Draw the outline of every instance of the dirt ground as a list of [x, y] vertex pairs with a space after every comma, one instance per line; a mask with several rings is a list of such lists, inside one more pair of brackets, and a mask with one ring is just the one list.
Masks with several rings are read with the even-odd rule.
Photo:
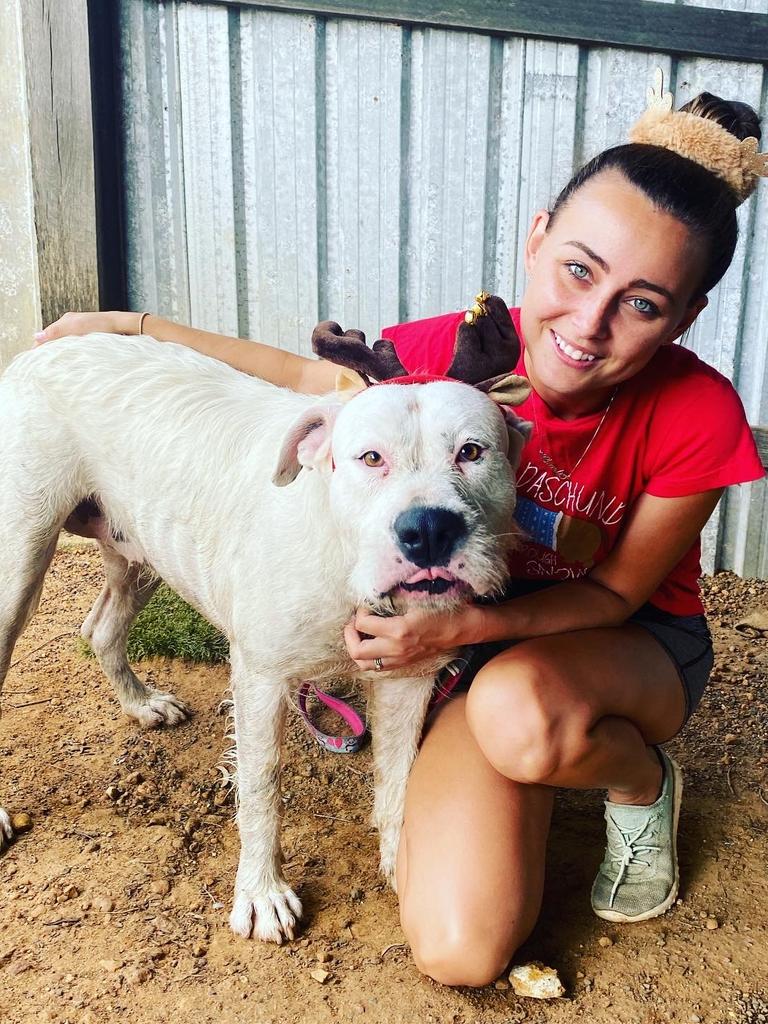
[[[20, 642], [4, 693], [0, 731], [2, 802], [14, 812], [29, 812], [35, 824], [0, 860], [0, 1019], [8, 1024], [183, 1021], [266, 1024], [362, 1020], [382, 1024], [511, 1024], [518, 1021], [667, 1022], [768, 1023], [768, 639], [742, 637], [732, 626], [749, 607], [768, 603], [768, 584], [721, 574], [706, 583], [718, 654], [715, 679], [698, 714], [672, 749], [684, 768], [687, 787], [680, 833], [682, 897], [664, 918], [633, 926], [609, 925], [590, 914], [588, 893], [603, 845], [601, 794], [562, 794], [554, 820], [544, 907], [540, 923], [516, 961], [541, 960], [557, 969], [568, 991], [563, 999], [545, 1003], [515, 997], [504, 980], [479, 991], [444, 989], [418, 974], [400, 931], [395, 898], [376, 875], [376, 838], [369, 826], [370, 752], [348, 757], [324, 753], [295, 721], [290, 728], [284, 781], [286, 869], [307, 910], [299, 939], [280, 948], [242, 940], [228, 931], [227, 916], [238, 851], [237, 833], [216, 766], [225, 747], [225, 719], [217, 709], [227, 684], [227, 670], [165, 661], [145, 662], [139, 670], [158, 687], [175, 691], [195, 707], [194, 719], [177, 730], [143, 733], [122, 715], [98, 667], [81, 653], [76, 632], [101, 583], [98, 555], [88, 549], [57, 553], [39, 613]], [[329, 975], [322, 983], [311, 976], [320, 969]]]

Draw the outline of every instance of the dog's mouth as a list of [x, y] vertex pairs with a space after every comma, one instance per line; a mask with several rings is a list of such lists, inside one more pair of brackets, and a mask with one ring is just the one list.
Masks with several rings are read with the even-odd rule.
[[456, 594], [467, 587], [466, 583], [442, 567], [431, 567], [425, 569], [421, 569], [406, 579], [402, 580], [393, 587], [389, 594], [398, 593], [434, 595]]

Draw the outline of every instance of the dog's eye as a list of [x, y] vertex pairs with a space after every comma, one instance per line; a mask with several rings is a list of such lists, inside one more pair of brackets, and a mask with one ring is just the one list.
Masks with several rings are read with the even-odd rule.
[[367, 467], [375, 468], [380, 467], [383, 463], [383, 458], [377, 451], [367, 451], [360, 457]]
[[458, 454], [457, 461], [462, 462], [476, 462], [481, 458], [483, 450], [479, 444], [472, 442], [468, 442], [462, 446]]

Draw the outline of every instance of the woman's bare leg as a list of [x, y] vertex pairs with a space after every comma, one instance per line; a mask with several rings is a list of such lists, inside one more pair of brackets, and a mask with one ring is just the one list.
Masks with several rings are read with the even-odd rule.
[[661, 783], [661, 766], [651, 747], [672, 737], [681, 727], [685, 712], [685, 698], [677, 669], [659, 643], [643, 628], [629, 625], [617, 628], [588, 630], [527, 641], [502, 653], [481, 669], [472, 685], [467, 702], [467, 721], [484, 754], [499, 773], [520, 782], [540, 783], [563, 788], [604, 788], [614, 803], [650, 804], [656, 799]]
[[447, 985], [483, 985], [495, 979], [534, 926], [541, 904], [545, 853], [554, 788], [606, 788], [612, 802], [651, 805], [657, 798], [663, 773], [652, 747], [677, 733], [685, 714], [685, 699], [677, 670], [657, 641], [641, 628], [631, 625], [612, 629], [588, 630], [519, 643], [494, 659], [479, 672], [468, 695], [457, 697], [441, 710], [425, 739], [410, 776], [398, 863], [402, 923], [420, 970]]
[[441, 709], [426, 736], [410, 775], [397, 869], [402, 924], [419, 969], [443, 984], [478, 986], [492, 982], [500, 974], [519, 945], [526, 939], [538, 918], [543, 888], [545, 851], [554, 791], [544, 786], [521, 784], [507, 779], [489, 764], [470, 732], [465, 715], [466, 695], [459, 695]]

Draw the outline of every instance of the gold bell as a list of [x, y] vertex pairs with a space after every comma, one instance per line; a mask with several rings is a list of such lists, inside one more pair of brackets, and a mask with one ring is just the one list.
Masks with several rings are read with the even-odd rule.
[[487, 315], [487, 310], [484, 303], [490, 298], [490, 294], [482, 290], [476, 297], [474, 304], [465, 311], [464, 322], [470, 325], [474, 325], [479, 317]]

